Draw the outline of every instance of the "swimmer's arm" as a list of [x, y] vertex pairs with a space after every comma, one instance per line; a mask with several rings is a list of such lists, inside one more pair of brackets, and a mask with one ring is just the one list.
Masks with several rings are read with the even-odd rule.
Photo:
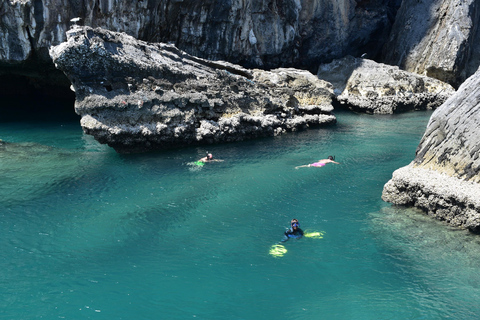
[[341, 164], [339, 163], [329, 159], [321, 159], [323, 160], [318, 160], [318, 162], [323, 163], [330, 163]]

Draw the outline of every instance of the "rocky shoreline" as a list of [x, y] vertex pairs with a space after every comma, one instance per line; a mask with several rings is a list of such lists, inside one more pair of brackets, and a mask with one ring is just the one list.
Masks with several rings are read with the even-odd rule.
[[453, 226], [466, 228], [473, 232], [480, 233], [480, 184], [449, 176], [447, 174], [432, 170], [416, 167], [413, 163], [405, 167], [399, 169], [394, 172], [392, 178], [384, 187], [382, 198], [385, 201], [393, 203], [397, 205], [413, 206], [421, 209], [429, 215], [435, 218], [446, 222]]
[[342, 106], [353, 111], [371, 114], [390, 114], [415, 110], [429, 110], [436, 109], [454, 93], [455, 89], [450, 85], [436, 79], [401, 70], [397, 67], [391, 66], [366, 59], [348, 56], [341, 59], [334, 60], [330, 63], [320, 65], [317, 74], [319, 78], [332, 83], [337, 102]]
[[314, 126], [329, 125], [336, 123], [333, 104], [343, 105], [352, 110], [366, 113], [385, 114], [424, 109], [434, 109], [455, 92], [452, 86], [435, 79], [411, 73], [367, 59], [348, 57], [320, 66], [317, 76], [307, 71], [290, 68], [281, 68], [268, 71], [257, 69], [250, 70], [237, 65], [221, 61], [211, 61], [192, 56], [169, 44], [144, 42], [122, 33], [114, 32], [105, 29], [75, 26], [67, 32], [67, 41], [50, 49], [50, 53], [56, 67], [64, 72], [70, 80], [76, 96], [75, 110], [81, 117], [81, 124], [84, 131], [121, 153], [130, 153], [184, 146], [236, 141], [265, 136], [273, 136]]
[[480, 90], [480, 70], [465, 81], [455, 94], [434, 112], [427, 126], [426, 131], [417, 149], [414, 161], [409, 165], [394, 172], [392, 179], [385, 185], [382, 198], [386, 201], [401, 205], [412, 205], [423, 209], [430, 215], [456, 226], [460, 226], [476, 232], [480, 231], [480, 130]]

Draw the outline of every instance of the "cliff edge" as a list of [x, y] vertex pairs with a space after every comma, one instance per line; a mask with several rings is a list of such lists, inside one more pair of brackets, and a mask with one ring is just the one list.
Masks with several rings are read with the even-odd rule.
[[401, 205], [412, 205], [424, 209], [428, 214], [457, 226], [465, 227], [476, 232], [480, 231], [480, 88], [480, 70], [464, 82], [453, 96], [434, 112], [429, 122], [425, 133], [417, 149], [414, 161], [409, 165], [394, 172], [392, 178], [384, 187], [382, 198], [386, 201]]

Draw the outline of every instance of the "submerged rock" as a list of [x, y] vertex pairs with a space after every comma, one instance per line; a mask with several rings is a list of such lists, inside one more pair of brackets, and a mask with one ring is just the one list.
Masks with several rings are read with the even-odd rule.
[[433, 113], [423, 137], [417, 149], [415, 160], [409, 165], [394, 172], [392, 179], [385, 185], [382, 197], [385, 201], [403, 205], [413, 205], [424, 209], [431, 215], [455, 225], [463, 226], [475, 231], [480, 231], [480, 119], [479, 115], [480, 111], [480, 71], [477, 72], [465, 82], [452, 97]]
[[413, 110], [435, 109], [456, 91], [452, 86], [439, 80], [401, 70], [397, 67], [383, 64], [371, 60], [348, 56], [320, 66], [317, 74], [319, 78], [331, 82], [334, 86], [334, 91], [339, 102], [347, 108], [355, 111], [376, 114], [390, 114]]
[[76, 94], [75, 110], [81, 117], [81, 124], [85, 132], [94, 136], [99, 142], [108, 144], [120, 153], [138, 152], [190, 145], [235, 141], [263, 136], [271, 136], [315, 125], [332, 124], [336, 122], [331, 101], [333, 90], [330, 84], [317, 78], [309, 72], [290, 69], [280, 69], [269, 72], [258, 70], [248, 70], [232, 64], [205, 60], [191, 56], [171, 45], [161, 43], [155, 44], [140, 41], [125, 34], [87, 27], [74, 27], [67, 34], [68, 41], [50, 49], [50, 54], [57, 68], [65, 72]]
[[0, 170], [2, 181], [0, 188], [2, 195], [2, 205], [4, 208], [14, 203], [19, 204], [30, 203], [29, 200], [37, 199], [49, 193], [56, 193], [60, 192], [62, 183], [66, 181], [70, 181], [80, 178], [78, 177], [79, 167], [84, 165], [83, 161], [91, 155], [86, 153], [79, 157], [77, 152], [73, 153], [68, 150], [53, 147], [32, 142], [9, 142], [0, 140], [0, 157], [1, 161]]

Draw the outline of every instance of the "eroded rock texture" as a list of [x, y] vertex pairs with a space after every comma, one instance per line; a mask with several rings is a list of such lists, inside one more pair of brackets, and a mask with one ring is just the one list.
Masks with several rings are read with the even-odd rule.
[[71, 24], [70, 19], [80, 17], [82, 25], [105, 28], [114, 31], [124, 32], [137, 38], [154, 42], [174, 42], [176, 46], [193, 55], [212, 60], [226, 60], [251, 66], [275, 67], [295, 64], [312, 65], [318, 60], [342, 56], [347, 52], [351, 54], [367, 51], [374, 55], [381, 49], [382, 41], [386, 39], [391, 22], [389, 14], [396, 9], [396, 4], [386, 0], [357, 1], [353, 0], [317, 0], [313, 1], [291, 0], [175, 0], [142, 0], [138, 1], [122, 0], [45, 0], [41, 1], [27, 0], [5, 0], [0, 5], [0, 19], [4, 32], [0, 39], [0, 61], [12, 62], [25, 60], [35, 51], [48, 60], [47, 49], [65, 40], [65, 33]]
[[478, 53], [480, 48], [480, 35], [478, 25], [480, 18], [480, 0], [403, 0], [401, 7], [398, 12], [390, 38], [385, 47], [383, 61], [388, 64], [397, 65], [405, 70], [433, 77], [458, 86], [479, 68], [480, 57]]
[[319, 78], [332, 83], [338, 101], [347, 108], [355, 111], [376, 114], [389, 114], [413, 110], [435, 109], [456, 91], [452, 86], [439, 80], [404, 71], [399, 68], [375, 62], [371, 60], [348, 56], [320, 66], [317, 74]]
[[137, 152], [196, 144], [236, 141], [256, 137], [273, 135], [310, 126], [331, 124], [336, 122], [331, 103], [333, 92], [331, 85], [308, 72], [292, 69], [279, 69], [268, 72], [257, 70], [252, 71], [224, 62], [213, 62], [191, 56], [171, 45], [142, 42], [126, 34], [85, 27], [76, 27], [68, 32], [68, 41], [51, 49], [50, 53], [56, 66], [68, 76], [76, 93], [75, 111], [81, 116], [81, 124], [85, 132], [94, 136], [99, 142], [108, 144], [119, 152]]
[[455, 94], [433, 113], [425, 133], [417, 149], [415, 160], [408, 166], [395, 171], [392, 179], [384, 187], [383, 200], [399, 204], [414, 205], [422, 208], [432, 215], [456, 225], [464, 226], [476, 231], [480, 231], [480, 103], [480, 72], [478, 72], [464, 82]]

